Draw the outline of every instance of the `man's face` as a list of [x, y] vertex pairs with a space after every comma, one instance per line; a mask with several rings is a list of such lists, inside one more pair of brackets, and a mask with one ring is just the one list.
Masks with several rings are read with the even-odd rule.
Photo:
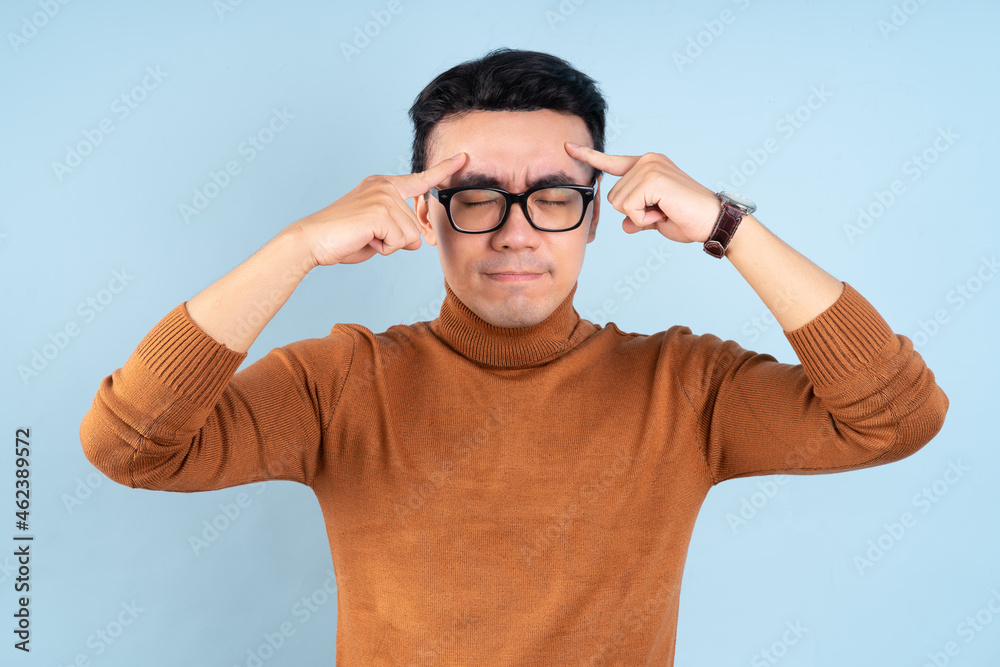
[[[569, 232], [542, 232], [530, 226], [520, 205], [513, 206], [504, 225], [493, 233], [465, 234], [452, 229], [443, 205], [433, 196], [415, 198], [415, 205], [425, 241], [438, 247], [444, 276], [457, 297], [477, 315], [493, 325], [508, 327], [533, 325], [548, 317], [570, 292], [580, 273], [587, 243], [596, 237], [600, 192], [588, 207], [581, 226]], [[493, 185], [517, 194], [542, 181], [563, 184], [590, 185], [593, 168], [569, 156], [564, 147], [566, 141], [593, 147], [589, 133], [581, 117], [544, 110], [525, 112], [475, 111], [437, 124], [429, 136], [427, 166], [464, 151], [469, 156], [463, 168], [437, 187], [441, 189], [465, 185], [474, 177], [481, 186], [483, 176], [493, 179]]]

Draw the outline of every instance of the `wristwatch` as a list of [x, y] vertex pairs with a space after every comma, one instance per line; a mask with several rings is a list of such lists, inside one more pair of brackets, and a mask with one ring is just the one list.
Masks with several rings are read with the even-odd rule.
[[756, 204], [752, 201], [735, 193], [727, 191], [720, 191], [716, 195], [722, 203], [722, 208], [715, 225], [708, 239], [704, 244], [704, 251], [716, 258], [722, 258], [743, 216], [753, 213], [756, 209]]

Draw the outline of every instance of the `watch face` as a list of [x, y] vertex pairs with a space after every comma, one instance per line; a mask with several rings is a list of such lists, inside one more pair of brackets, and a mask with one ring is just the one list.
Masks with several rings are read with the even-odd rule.
[[756, 208], [755, 203], [751, 200], [738, 194], [728, 191], [721, 191], [719, 195], [723, 196], [742, 208], [746, 209], [747, 213], [752, 213]]

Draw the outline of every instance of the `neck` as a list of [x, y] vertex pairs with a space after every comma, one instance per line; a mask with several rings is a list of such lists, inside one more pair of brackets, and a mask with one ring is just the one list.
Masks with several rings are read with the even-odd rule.
[[573, 306], [573, 298], [577, 288], [576, 283], [561, 304], [545, 319], [533, 326], [503, 327], [492, 324], [481, 318], [460, 300], [445, 280], [446, 294], [439, 317], [430, 323], [432, 331], [459, 354], [482, 365], [500, 368], [514, 368], [541, 365], [560, 356], [574, 347], [597, 330], [596, 326], [581, 318]]

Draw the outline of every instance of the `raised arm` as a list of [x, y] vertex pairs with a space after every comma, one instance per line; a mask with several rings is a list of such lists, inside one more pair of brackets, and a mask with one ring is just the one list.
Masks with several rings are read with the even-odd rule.
[[[909, 339], [893, 333], [880, 314], [856, 291], [830, 275], [768, 231], [753, 215], [744, 216], [725, 254], [775, 316], [801, 362], [801, 366], [778, 363], [771, 355], [753, 353], [714, 336], [682, 336], [675, 351], [684, 369], [678, 372], [701, 429], [702, 447], [714, 480], [776, 472], [828, 472], [875, 465], [908, 456], [929, 441], [942, 426], [949, 401]], [[622, 178], [608, 193], [608, 202], [626, 216], [622, 224], [627, 234], [654, 229], [675, 242], [704, 243], [709, 237], [723, 206], [716, 195], [686, 174], [664, 155], [616, 156], [567, 143], [566, 152], [593, 167]]]
[[289, 226], [244, 262], [185, 304], [179, 305], [151, 330], [120, 369], [103, 379], [92, 405], [81, 424], [81, 445], [90, 461], [112, 479], [128, 486], [183, 491], [207, 490], [269, 479], [289, 479], [309, 484], [322, 438], [323, 415], [335, 408], [353, 356], [353, 339], [342, 333], [295, 343], [272, 351], [245, 370], [235, 373], [251, 344], [305, 276], [314, 266], [362, 262], [375, 255], [420, 247], [420, 227], [406, 199], [423, 194], [463, 166], [464, 153], [415, 175], [370, 177], [332, 205]]
[[264, 327], [284, 304], [307, 273], [318, 265], [350, 264], [362, 262], [377, 254], [387, 255], [401, 249], [414, 250], [421, 246], [420, 227], [414, 212], [406, 203], [406, 199], [421, 195], [461, 168], [467, 157], [462, 153], [419, 173], [400, 176], [374, 176], [364, 179], [354, 190], [324, 209], [290, 225], [248, 259], [188, 302], [187, 307], [191, 318], [201, 329], [233, 351], [246, 352]]
[[683, 335], [675, 352], [683, 389], [699, 427], [699, 443], [715, 483], [736, 477], [777, 473], [824, 473], [868, 467], [896, 461], [917, 452], [942, 428], [949, 401], [909, 339], [894, 333], [872, 305], [847, 283], [841, 294], [829, 308], [803, 326], [785, 334], [802, 363], [795, 365], [778, 362], [773, 356], [744, 350], [737, 343], [710, 335]]

